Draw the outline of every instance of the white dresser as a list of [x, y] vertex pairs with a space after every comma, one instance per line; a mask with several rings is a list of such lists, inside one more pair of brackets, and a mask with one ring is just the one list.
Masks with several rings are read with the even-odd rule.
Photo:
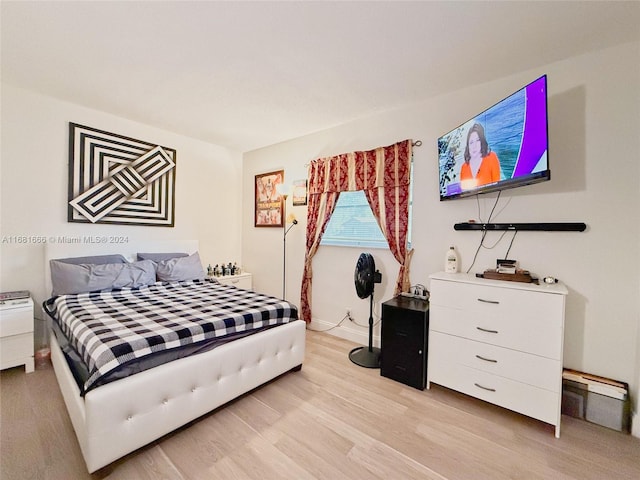
[[250, 290], [252, 289], [252, 274], [250, 273], [244, 272], [238, 275], [220, 276], [214, 278], [222, 284], [231, 285], [235, 286], [239, 288]]
[[4, 301], [0, 305], [0, 370], [25, 364], [25, 371], [29, 373], [34, 371], [34, 310], [32, 298], [24, 298]]
[[566, 287], [560, 283], [551, 285], [481, 279], [469, 274], [438, 273], [430, 276], [430, 312], [427, 387], [433, 382], [554, 425], [556, 438], [560, 435], [563, 345]]

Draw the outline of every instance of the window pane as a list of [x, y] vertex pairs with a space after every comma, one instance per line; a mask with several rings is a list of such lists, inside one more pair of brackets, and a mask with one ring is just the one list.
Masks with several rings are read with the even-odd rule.
[[389, 248], [365, 197], [364, 191], [356, 191], [354, 192], [341, 192], [333, 214], [321, 241], [321, 245], [365, 246], [383, 248]]

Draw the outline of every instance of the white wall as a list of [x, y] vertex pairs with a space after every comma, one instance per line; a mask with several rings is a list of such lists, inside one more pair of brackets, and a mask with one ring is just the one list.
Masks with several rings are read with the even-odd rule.
[[[476, 198], [439, 202], [436, 138], [544, 73], [548, 74], [551, 181], [503, 192], [494, 222], [586, 222], [587, 232], [519, 232], [509, 255], [519, 260], [521, 266], [540, 276], [552, 275], [564, 281], [571, 292], [567, 300], [564, 366], [629, 382], [638, 398], [638, 325], [640, 312], [638, 268], [640, 264], [638, 214], [640, 195], [638, 186], [640, 139], [640, 44], [632, 43], [574, 58], [444, 96], [244, 154], [243, 189], [247, 199], [243, 207], [243, 257], [245, 266], [256, 274], [254, 281], [258, 288], [280, 295], [282, 278], [281, 230], [253, 228], [253, 175], [283, 167], [287, 181], [306, 177], [305, 164], [317, 157], [378, 147], [408, 138], [422, 141], [424, 146], [414, 149], [415, 172], [412, 283], [428, 283], [428, 274], [441, 270], [448, 245], [456, 245], [464, 271], [470, 267], [481, 233], [453, 231], [454, 223], [479, 218]], [[361, 249], [321, 247], [313, 262], [313, 327], [322, 328], [339, 323], [347, 306], [354, 308], [358, 322], [366, 325], [368, 314], [366, 302], [357, 298], [353, 284], [353, 269]], [[298, 304], [305, 238], [303, 221], [288, 235], [288, 299]], [[480, 272], [495, 265], [495, 259], [504, 256], [511, 239], [510, 232], [499, 242], [498, 232], [487, 234], [487, 245], [498, 243], [493, 250], [482, 249], [472, 271]], [[375, 250], [373, 254], [387, 284], [376, 290], [376, 305], [392, 296], [392, 286], [398, 267], [388, 252]], [[352, 324], [332, 330], [334, 334], [365, 342], [367, 331]], [[481, 217], [485, 220], [497, 195], [493, 194], [480, 198]], [[298, 219], [305, 219], [305, 207], [293, 207]]]
[[[131, 242], [142, 241], [197, 239], [200, 243], [200, 256], [204, 264], [241, 260], [240, 236], [241, 190], [241, 154], [237, 152], [104, 113], [29, 92], [6, 84], [2, 84], [1, 195], [0, 291], [26, 289], [31, 291], [38, 305], [45, 299], [43, 245], [31, 242], [24, 244], [11, 243], [12, 236], [76, 236], [119, 235], [128, 237]], [[68, 157], [69, 121], [177, 149], [175, 203], [175, 227], [149, 227], [67, 223]], [[40, 318], [41, 311], [37, 307], [35, 316]]]

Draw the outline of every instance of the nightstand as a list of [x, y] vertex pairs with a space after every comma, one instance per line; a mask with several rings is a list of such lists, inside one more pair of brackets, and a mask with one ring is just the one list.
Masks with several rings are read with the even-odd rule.
[[237, 275], [219, 276], [214, 278], [220, 282], [220, 283], [226, 285], [231, 285], [240, 288], [250, 290], [252, 289], [252, 274], [247, 272], [243, 272], [243, 273]]
[[0, 305], [0, 370], [25, 364], [25, 371], [29, 373], [34, 371], [34, 307], [31, 297], [4, 301]]
[[429, 302], [425, 300], [399, 296], [382, 303], [381, 354], [381, 375], [413, 387], [423, 390], [426, 384], [428, 333], [429, 325]]

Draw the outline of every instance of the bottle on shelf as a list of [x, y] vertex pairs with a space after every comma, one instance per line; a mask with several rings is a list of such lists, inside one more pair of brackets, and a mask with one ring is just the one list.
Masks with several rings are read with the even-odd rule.
[[445, 273], [458, 273], [458, 256], [453, 246], [452, 245], [446, 253], [445, 266]]

